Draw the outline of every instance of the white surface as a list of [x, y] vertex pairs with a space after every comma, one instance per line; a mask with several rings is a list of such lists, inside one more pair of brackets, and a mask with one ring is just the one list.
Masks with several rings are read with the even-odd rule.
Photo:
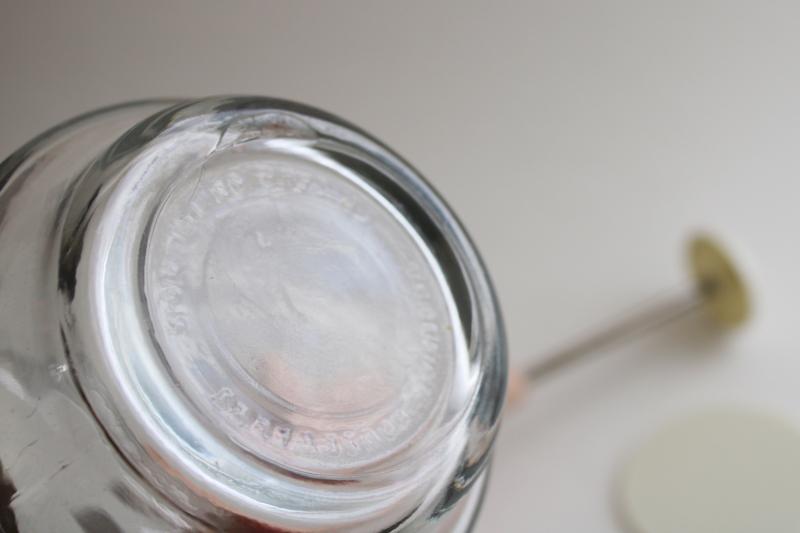
[[670, 424], [638, 448], [624, 467], [615, 491], [622, 522], [630, 533], [796, 533], [800, 528], [800, 509], [797, 505], [797, 496], [800, 492], [800, 432], [781, 418], [742, 410], [716, 410], [690, 416]]
[[40, 131], [79, 112], [118, 101], [157, 95], [267, 94], [305, 101], [344, 116], [377, 135], [419, 167], [451, 203], [473, 235], [493, 274], [506, 316], [513, 361], [519, 364], [567, 336], [684, 279], [679, 247], [692, 228], [714, 228], [745, 256], [758, 289], [758, 318], [741, 334], [719, 343], [682, 323], [541, 387], [521, 412], [508, 416], [498, 447], [490, 490], [477, 532], [616, 532], [609, 485], [619, 463], [640, 439], [671, 417], [712, 404], [760, 406], [800, 419], [797, 388], [800, 354], [797, 313], [800, 212], [800, 117], [799, 6], [795, 3], [584, 3], [566, 2], [469, 5], [460, 2], [328, 3], [206, 2], [6, 2], [0, 17], [0, 152], [7, 153]]

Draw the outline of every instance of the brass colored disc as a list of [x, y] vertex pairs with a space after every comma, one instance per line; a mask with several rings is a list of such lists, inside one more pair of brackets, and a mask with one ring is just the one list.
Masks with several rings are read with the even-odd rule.
[[747, 288], [744, 280], [728, 255], [719, 244], [707, 236], [698, 236], [691, 241], [688, 249], [690, 265], [699, 291], [703, 297], [706, 309], [714, 320], [723, 326], [732, 327], [738, 326], [745, 322], [750, 314], [750, 300]]

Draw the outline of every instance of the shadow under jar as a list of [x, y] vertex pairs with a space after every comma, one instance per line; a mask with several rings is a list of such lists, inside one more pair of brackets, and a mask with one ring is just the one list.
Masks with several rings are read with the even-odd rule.
[[479, 508], [504, 395], [507, 369], [502, 324], [490, 283], [475, 249], [449, 209], [415, 170], [371, 136], [327, 113], [295, 103], [266, 98], [224, 97], [187, 101], [147, 101], [121, 105], [80, 116], [36, 138], [0, 164], [0, 410], [2, 478], [0, 524], [5, 531], [111, 531], [172, 530], [277, 531], [468, 531]]

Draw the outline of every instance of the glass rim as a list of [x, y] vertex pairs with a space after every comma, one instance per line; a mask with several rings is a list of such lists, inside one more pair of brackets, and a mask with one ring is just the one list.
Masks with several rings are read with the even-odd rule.
[[[505, 395], [506, 351], [502, 320], [489, 278], [474, 246], [451, 210], [417, 171], [388, 148], [358, 128], [326, 112], [289, 101], [257, 97], [218, 97], [179, 102], [133, 127], [86, 169], [73, 191], [63, 224], [59, 274], [61, 291], [65, 303], [64, 340], [74, 364], [78, 384], [110, 438], [139, 473], [165, 492], [176, 491], [194, 507], [197, 492], [212, 492], [217, 507], [258, 520], [272, 516], [277, 500], [257, 496], [264, 487], [256, 487], [248, 498], [242, 498], [241, 470], [227, 469], [235, 461], [253, 461], [239, 450], [232, 454], [227, 444], [217, 449], [227, 458], [223, 469], [208, 469], [208, 459], [218, 453], [205, 448], [206, 457], [194, 450], [188, 462], [186, 443], [197, 438], [190, 423], [166, 436], [149, 410], [162, 391], [151, 391], [114, 357], [109, 357], [108, 341], [119, 342], [119, 334], [108, 326], [108, 317], [97, 306], [98, 293], [105, 292], [92, 279], [109, 258], [97, 256], [102, 239], [114, 239], [119, 230], [108, 233], [107, 207], [132, 164], [146, 153], [164, 153], [163, 138], [177, 132], [212, 126], [218, 128], [222, 116], [265, 116], [274, 113], [297, 117], [319, 137], [336, 139], [381, 165], [381, 192], [391, 198], [434, 250], [450, 287], [457, 285], [458, 311], [464, 330], [469, 360], [475, 371], [472, 390], [459, 418], [422, 448], [386, 468], [336, 477], [308, 475], [271, 466], [270, 473], [287, 481], [282, 487], [302, 492], [318, 488], [316, 504], [320, 505], [332, 484], [356, 480], [357, 489], [352, 491], [351, 503], [363, 510], [371, 507], [367, 502], [390, 489], [399, 493], [398, 473], [418, 471], [420, 464], [437, 465], [430, 472], [446, 473], [446, 479], [426, 480], [435, 489], [425, 496], [434, 508], [449, 509], [482, 472], [497, 430]], [[288, 525], [312, 519], [319, 512], [297, 507], [289, 513]], [[160, 412], [162, 422], [165, 416], [190, 416], [190, 410]], [[125, 376], [126, 393], [120, 396], [120, 376]], [[138, 260], [135, 254], [124, 258], [133, 268]], [[125, 228], [126, 233], [144, 232], [147, 228]], [[131, 317], [147, 315], [139, 307]], [[172, 474], [162, 473], [164, 461]], [[188, 435], [178, 446], [174, 439]], [[404, 487], [410, 495], [416, 488]], [[462, 433], [453, 440], [458, 427]]]

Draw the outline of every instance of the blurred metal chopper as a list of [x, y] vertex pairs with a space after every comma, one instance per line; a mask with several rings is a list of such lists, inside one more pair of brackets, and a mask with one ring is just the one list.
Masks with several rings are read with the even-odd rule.
[[703, 318], [708, 318], [723, 331], [741, 327], [752, 315], [751, 296], [743, 277], [730, 256], [714, 238], [706, 235], [699, 235], [690, 240], [687, 250], [687, 261], [691, 269], [692, 278], [686, 288], [669, 292], [654, 301], [644, 304], [628, 315], [620, 317], [603, 327], [570, 343], [566, 347], [537, 357], [537, 361], [524, 369], [510, 372], [509, 399], [512, 404], [518, 404], [531, 385], [548, 378], [593, 355], [666, 325], [678, 319], [693, 315]]

